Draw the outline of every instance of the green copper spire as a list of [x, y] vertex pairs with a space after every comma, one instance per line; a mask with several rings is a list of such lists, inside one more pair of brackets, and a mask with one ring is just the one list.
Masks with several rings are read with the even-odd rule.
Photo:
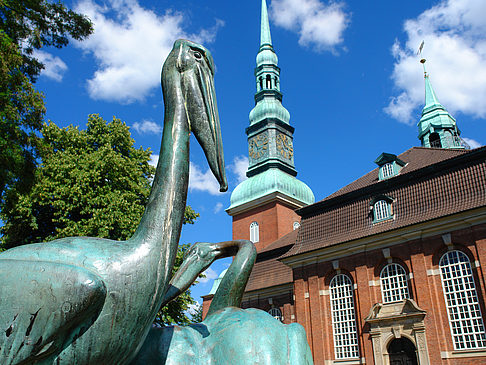
[[263, 47], [265, 45], [272, 45], [271, 36], [268, 17], [268, 13], [267, 9], [266, 0], [262, 0], [261, 9], [261, 30], [260, 43], [260, 47]]
[[418, 124], [419, 133], [418, 137], [421, 141], [423, 147], [448, 148], [465, 148], [465, 145], [460, 137], [460, 133], [455, 120], [439, 101], [431, 84], [429, 76], [425, 69], [425, 58], [420, 61], [424, 66], [425, 92], [425, 105], [423, 109], [421, 118]]
[[227, 210], [230, 215], [235, 211], [248, 204], [264, 201], [269, 197], [285, 199], [297, 207], [306, 205], [314, 202], [314, 196], [311, 190], [307, 185], [296, 178], [297, 172], [294, 165], [293, 134], [294, 128], [289, 124], [290, 114], [282, 104], [282, 94], [280, 90], [280, 69], [278, 65], [278, 58], [273, 48], [270, 31], [266, 1], [262, 0], [260, 45], [256, 60], [255, 76], [256, 80], [255, 106], [249, 114], [250, 125], [246, 130], [249, 148], [249, 167], [247, 173], [248, 179], [237, 186], [231, 195], [231, 206]]

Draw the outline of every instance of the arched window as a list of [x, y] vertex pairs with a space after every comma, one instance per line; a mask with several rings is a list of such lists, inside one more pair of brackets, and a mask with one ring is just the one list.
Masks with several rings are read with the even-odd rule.
[[394, 263], [392, 263], [385, 266], [382, 270], [380, 275], [380, 279], [382, 294], [382, 298], [384, 303], [390, 303], [400, 301], [404, 299], [409, 298], [409, 293], [407, 281], [407, 276], [405, 271], [401, 265]]
[[441, 148], [442, 146], [439, 134], [436, 132], [432, 133], [431, 133], [429, 137], [429, 141], [430, 147], [432, 147]]
[[394, 175], [394, 171], [393, 164], [389, 162], [387, 163], [386, 163], [381, 167], [382, 171], [382, 175], [383, 179], [390, 177]]
[[261, 76], [260, 75], [259, 80], [260, 90], [257, 91], [259, 91], [263, 89], [263, 80]]
[[266, 87], [267, 89], [271, 89], [272, 88], [271, 81], [271, 77], [270, 75], [266, 75]]
[[380, 200], [373, 204], [374, 221], [381, 221], [387, 219], [391, 217], [391, 214], [390, 203], [385, 200]]
[[300, 223], [296, 221], [296, 222], [293, 223], [293, 230], [295, 230], [299, 228], [300, 227]]
[[473, 276], [469, 259], [462, 251], [449, 251], [441, 257], [439, 264], [445, 302], [449, 318], [449, 322], [455, 350], [482, 348], [486, 346], [486, 338], [484, 325], [478, 300]]
[[282, 321], [282, 314], [280, 309], [278, 308], [271, 308], [268, 312], [271, 316], [280, 321]]
[[346, 359], [359, 357], [355, 311], [353, 295], [353, 286], [349, 277], [342, 274], [338, 274], [331, 280], [330, 287], [330, 295], [332, 322], [333, 328], [335, 355], [337, 359]]
[[259, 226], [257, 222], [255, 221], [250, 224], [250, 241], [254, 243], [260, 242], [259, 241]]

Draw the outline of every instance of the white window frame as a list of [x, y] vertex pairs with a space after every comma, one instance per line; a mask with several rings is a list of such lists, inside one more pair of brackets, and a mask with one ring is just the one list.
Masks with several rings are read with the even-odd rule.
[[394, 263], [390, 263], [385, 266], [382, 270], [380, 274], [380, 284], [382, 293], [382, 297], [383, 303], [391, 303], [400, 301], [405, 299], [410, 298], [408, 284], [408, 280], [406, 272], [404, 268], [400, 264]]
[[260, 242], [259, 241], [259, 226], [257, 222], [255, 221], [250, 224], [250, 241], [254, 243]]
[[295, 230], [299, 228], [300, 227], [300, 223], [296, 221], [294, 222], [293, 223], [293, 230]]
[[385, 220], [391, 217], [391, 210], [390, 203], [383, 199], [379, 200], [373, 204], [373, 211], [374, 219], [376, 222]]
[[278, 320], [282, 322], [283, 318], [282, 313], [280, 309], [276, 307], [272, 307], [268, 312], [271, 316]]
[[351, 280], [347, 275], [342, 274], [338, 274], [330, 281], [330, 298], [331, 312], [333, 331], [335, 358], [339, 360], [344, 359], [354, 359], [359, 358], [359, 354], [356, 319], [353, 290], [354, 290]]
[[478, 300], [474, 278], [472, 272], [470, 261], [467, 255], [461, 251], [453, 250], [446, 253], [442, 256], [439, 262], [440, 274], [442, 283], [444, 298], [447, 310], [451, 334], [453, 341], [455, 350], [462, 350], [486, 348], [486, 333]]
[[383, 165], [381, 169], [382, 174], [382, 179], [385, 179], [395, 175], [393, 163], [389, 162]]

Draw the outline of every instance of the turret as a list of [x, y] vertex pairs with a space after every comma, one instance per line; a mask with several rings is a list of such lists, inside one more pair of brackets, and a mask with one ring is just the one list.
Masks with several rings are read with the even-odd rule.
[[460, 137], [460, 131], [457, 127], [455, 118], [450, 114], [438, 100], [431, 83], [430, 78], [425, 68], [425, 59], [420, 60], [424, 67], [425, 91], [425, 105], [422, 111], [422, 115], [418, 125], [419, 133], [418, 137], [421, 141], [423, 147], [463, 149], [467, 147]]

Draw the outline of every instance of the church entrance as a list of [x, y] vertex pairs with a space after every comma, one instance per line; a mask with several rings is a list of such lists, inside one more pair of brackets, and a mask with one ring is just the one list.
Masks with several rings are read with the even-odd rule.
[[389, 361], [390, 365], [418, 365], [417, 357], [416, 352], [416, 348], [413, 343], [409, 340], [403, 337], [399, 338], [396, 338], [391, 341], [388, 347]]

